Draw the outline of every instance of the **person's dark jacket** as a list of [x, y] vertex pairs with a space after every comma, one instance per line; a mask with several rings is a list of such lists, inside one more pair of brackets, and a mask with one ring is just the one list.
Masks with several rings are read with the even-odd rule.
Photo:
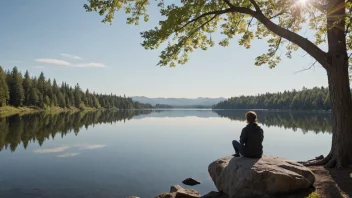
[[254, 158], [259, 158], [262, 156], [263, 152], [263, 148], [262, 144], [264, 137], [263, 133], [263, 129], [255, 123], [250, 123], [244, 128], [243, 129], [240, 138], [240, 143], [244, 146], [243, 153], [245, 157]]

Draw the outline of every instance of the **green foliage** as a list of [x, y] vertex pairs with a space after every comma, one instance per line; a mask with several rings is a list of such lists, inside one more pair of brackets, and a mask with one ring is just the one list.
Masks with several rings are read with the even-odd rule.
[[61, 87], [58, 86], [56, 80], [54, 79], [52, 84], [50, 79], [46, 80], [44, 73], [41, 73], [38, 79], [35, 77], [31, 78], [28, 71], [26, 71], [23, 81], [21, 73], [20, 74], [15, 66], [10, 74], [9, 70], [6, 75], [0, 66], [0, 107], [6, 105], [8, 100], [10, 105], [18, 107], [22, 105], [29, 106], [37, 106], [43, 108], [51, 109], [51, 107], [71, 108], [73, 107], [81, 109], [98, 108], [133, 109], [137, 109], [152, 108], [152, 106], [148, 104], [144, 104], [133, 101], [129, 98], [117, 96], [112, 94], [108, 95], [90, 93], [88, 89], [84, 93], [78, 84], [73, 88], [64, 82], [62, 83]]
[[2, 107], [6, 105], [8, 100], [9, 100], [9, 95], [8, 86], [6, 80], [6, 76], [1, 66], [0, 67], [0, 107]]
[[34, 87], [33, 86], [30, 90], [29, 100], [24, 102], [27, 102], [25, 103], [33, 106], [37, 106], [39, 98], [38, 93], [38, 89]]
[[301, 91], [292, 90], [294, 91], [287, 91], [276, 93], [268, 93], [255, 96], [245, 96], [233, 97], [219, 103], [213, 106], [214, 109], [284, 109], [307, 110], [330, 110], [331, 106], [329, 98], [329, 93], [328, 88], [320, 88], [316, 87], [312, 89], [303, 88]]
[[24, 98], [24, 90], [22, 84], [22, 74], [18, 71], [17, 67], [14, 67], [11, 73], [8, 73], [7, 81], [9, 89], [10, 96], [9, 103], [11, 105], [18, 107], [18, 106], [22, 106]]
[[[324, 52], [316, 47], [320, 44], [325, 43], [328, 29], [326, 20], [330, 10], [335, 10], [320, 2], [312, 1], [306, 2], [295, 0], [244, 0], [240, 1], [230, 0], [208, 0], [178, 1], [172, 4], [171, 1], [155, 0], [163, 19], [155, 28], [141, 33], [144, 40], [142, 44], [146, 49], [156, 49], [163, 43], [167, 42], [165, 49], [161, 51], [159, 66], [173, 66], [186, 63], [188, 59], [188, 54], [198, 49], [206, 50], [217, 43], [221, 46], [228, 46], [232, 38], [238, 38], [239, 45], [250, 48], [252, 39], [264, 39], [268, 44], [268, 51], [257, 57], [255, 62], [256, 66], [267, 64], [273, 69], [281, 59], [281, 54], [285, 54], [288, 58], [292, 58], [292, 52], [301, 48], [316, 59], [323, 58]], [[148, 22], [149, 17], [147, 10], [152, 0], [130, 0], [126, 1], [114, 0], [88, 0], [90, 3], [83, 5], [87, 12], [97, 12], [104, 17], [103, 22], [112, 23], [115, 12], [123, 10], [127, 16], [127, 23], [138, 25], [141, 18]], [[348, 50], [352, 50], [352, 36], [349, 31], [352, 12], [352, 5], [351, 1], [345, 1], [346, 15], [335, 20], [345, 20], [345, 27]], [[311, 41], [305, 38], [303, 27], [307, 27], [315, 35]], [[222, 38], [217, 40], [211, 36], [216, 32], [221, 32]], [[326, 61], [321, 59], [320, 62]]]
[[311, 192], [313, 193], [309, 194], [309, 196], [305, 198], [320, 198], [319, 194], [315, 192]]
[[33, 88], [32, 87], [32, 80], [30, 78], [29, 73], [30, 72], [26, 71], [24, 79], [22, 85], [23, 85], [24, 93], [24, 97], [25, 105], [29, 106], [30, 104], [31, 106], [30, 102], [30, 98], [31, 92]]

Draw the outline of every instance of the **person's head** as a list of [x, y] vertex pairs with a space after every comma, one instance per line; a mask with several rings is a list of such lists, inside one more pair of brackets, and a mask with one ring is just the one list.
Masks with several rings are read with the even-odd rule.
[[247, 123], [256, 123], [258, 122], [257, 118], [257, 114], [253, 111], [250, 111], [246, 113], [246, 119]]

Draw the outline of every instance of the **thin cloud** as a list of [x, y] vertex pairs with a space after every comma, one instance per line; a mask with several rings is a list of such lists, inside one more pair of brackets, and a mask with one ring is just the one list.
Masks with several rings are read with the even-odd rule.
[[35, 59], [35, 61], [43, 63], [54, 64], [56, 65], [69, 66], [72, 64], [66, 61], [55, 59], [48, 59], [42, 58], [44, 59]]
[[42, 66], [34, 66], [33, 68], [38, 69], [42, 69], [46, 67]]
[[80, 153], [66, 153], [62, 154], [56, 156], [62, 158], [67, 157], [72, 157], [77, 155]]
[[98, 67], [102, 68], [106, 66], [105, 65], [101, 63], [96, 63], [93, 62], [89, 63], [76, 64], [72, 64], [72, 66], [77, 67], [83, 67], [81, 68], [88, 67]]
[[58, 147], [43, 149], [38, 149], [33, 151], [33, 152], [38, 153], [55, 153], [62, 152], [68, 149], [70, 147], [68, 146], [60, 146], [62, 147]]
[[79, 144], [74, 146], [77, 147], [82, 150], [87, 149], [95, 149], [104, 147], [107, 145], [101, 145], [87, 144]]
[[84, 63], [74, 64], [63, 60], [53, 59], [41, 58], [39, 59], [35, 59], [36, 62], [51, 64], [62, 66], [76, 67], [81, 68], [102, 68], [107, 67], [102, 63], [94, 63], [96, 62]]
[[68, 54], [62, 53], [63, 54], [59, 54], [64, 57], [80, 60], [82, 60], [84, 59], [80, 57], [75, 55]]

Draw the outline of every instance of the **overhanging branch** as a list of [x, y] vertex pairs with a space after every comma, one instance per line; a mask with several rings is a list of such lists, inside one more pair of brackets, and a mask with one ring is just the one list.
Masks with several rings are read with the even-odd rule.
[[273, 22], [262, 13], [258, 4], [254, 0], [250, 0], [254, 7], [255, 7], [256, 11], [251, 10], [250, 8], [242, 7], [238, 7], [231, 4], [229, 0], [223, 0], [230, 8], [223, 10], [214, 11], [205, 13], [189, 21], [179, 29], [177, 31], [194, 22], [206, 16], [212, 15], [216, 16], [227, 13], [239, 13], [246, 14], [250, 15], [255, 18], [264, 25], [267, 29], [271, 31], [277, 35], [295, 44], [301, 48], [305, 51], [321, 64], [324, 68], [328, 68], [329, 66], [326, 53], [313, 43], [312, 42], [296, 33], [289, 30], [278, 25]]
[[256, 12], [253, 16], [271, 31], [277, 35], [288, 40], [297, 45], [309, 54], [316, 60], [325, 68], [328, 68], [329, 64], [328, 64], [326, 56], [326, 53], [310, 41], [308, 39], [304, 38], [296, 33], [295, 33], [276, 24], [266, 17], [265, 17], [263, 13], [259, 12]]
[[176, 32], [180, 31], [181, 30], [188, 25], [199, 20], [204, 17], [211, 15], [216, 15], [214, 16], [220, 15], [226, 13], [232, 12], [232, 9], [226, 9], [224, 10], [220, 10], [204, 13], [197, 17], [189, 21], [183, 25], [183, 26], [176, 30]]

